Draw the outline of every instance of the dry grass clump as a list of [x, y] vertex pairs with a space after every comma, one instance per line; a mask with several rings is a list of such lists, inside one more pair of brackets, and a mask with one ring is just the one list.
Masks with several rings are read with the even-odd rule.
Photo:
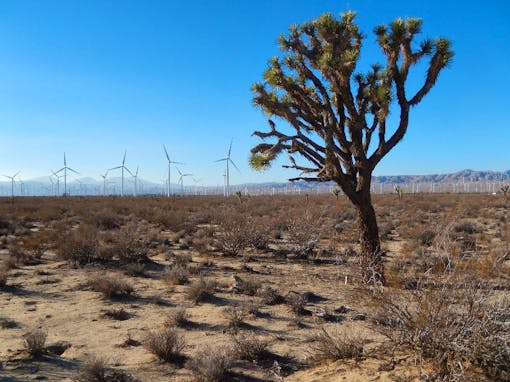
[[213, 296], [216, 286], [216, 281], [202, 277], [199, 278], [199, 279], [191, 283], [188, 288], [187, 293], [187, 297], [195, 303], [197, 303], [208, 300]]
[[236, 332], [244, 325], [246, 316], [245, 311], [241, 307], [237, 306], [229, 306], [223, 309], [223, 314], [227, 321], [227, 326], [231, 331]]
[[104, 298], [111, 299], [127, 297], [131, 295], [134, 291], [132, 284], [126, 280], [119, 279], [117, 275], [101, 274], [95, 274], [89, 278], [88, 283], [89, 288], [96, 292], [100, 292]]
[[56, 250], [58, 257], [71, 263], [80, 266], [102, 260], [98, 243], [98, 232], [97, 228], [90, 225], [80, 225], [76, 230], [66, 234], [64, 238], [60, 240]]
[[128, 320], [131, 316], [132, 315], [123, 308], [119, 308], [117, 309], [110, 309], [105, 311], [102, 315], [103, 317], [121, 321]]
[[232, 367], [233, 359], [232, 351], [225, 347], [211, 346], [207, 346], [196, 354], [194, 357], [187, 362], [186, 366], [191, 370], [196, 382], [221, 382], [228, 381], [231, 367]]
[[80, 367], [76, 380], [79, 382], [139, 382], [136, 378], [122, 371], [108, 369], [107, 362], [103, 357], [92, 356], [85, 361]]
[[175, 327], [173, 326], [181, 327], [185, 327], [189, 325], [190, 323], [190, 315], [185, 308], [178, 308], [178, 309], [170, 313], [165, 321], [164, 325], [167, 327]]
[[274, 305], [283, 302], [283, 297], [279, 294], [277, 290], [267, 285], [262, 285], [256, 292], [256, 296], [260, 297], [263, 303], [269, 305]]
[[7, 283], [9, 269], [5, 263], [0, 263], [0, 290], [6, 287]]
[[234, 344], [233, 351], [238, 359], [252, 361], [256, 361], [262, 359], [268, 352], [268, 342], [264, 340], [252, 333], [247, 334], [238, 334], [232, 337], [233, 342]]
[[29, 355], [33, 357], [38, 357], [44, 353], [45, 349], [45, 345], [47, 337], [47, 333], [42, 330], [39, 329], [25, 333], [23, 337], [24, 341], [25, 348]]
[[292, 313], [296, 315], [301, 315], [305, 313], [306, 311], [305, 307], [307, 302], [307, 301], [304, 295], [296, 292], [289, 292], [285, 299]]
[[182, 353], [186, 345], [183, 337], [173, 328], [163, 327], [165, 328], [155, 331], [150, 331], [147, 335], [143, 343], [144, 343], [145, 348], [162, 360], [169, 363], [178, 364], [182, 363], [184, 356]]
[[170, 285], [183, 285], [189, 282], [190, 273], [187, 267], [180, 265], [175, 264], [166, 270], [163, 276], [164, 281]]
[[[482, 373], [488, 377], [499, 381], [508, 380], [510, 376], [510, 305], [510, 301], [500, 294], [491, 290], [488, 284], [482, 281], [467, 280], [456, 275], [451, 274], [429, 287], [422, 287], [406, 294], [398, 294], [386, 291], [376, 293], [374, 303], [379, 309], [379, 324], [378, 331], [385, 335], [395, 347], [406, 348], [413, 353], [427, 380], [460, 381], [475, 379]], [[432, 365], [431, 370], [425, 365]]]
[[364, 355], [364, 350], [365, 340], [359, 336], [353, 334], [344, 329], [331, 333], [322, 328], [323, 329], [313, 336], [308, 350], [310, 360], [315, 363], [319, 363], [325, 361], [333, 361], [347, 359], [361, 360]]

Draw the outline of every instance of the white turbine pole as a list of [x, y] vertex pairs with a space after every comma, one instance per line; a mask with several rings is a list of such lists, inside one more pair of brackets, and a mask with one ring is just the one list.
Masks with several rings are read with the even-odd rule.
[[167, 197], [170, 197], [171, 191], [171, 181], [170, 183], [171, 175], [171, 164], [184, 164], [184, 163], [173, 161], [170, 158], [167, 150], [165, 145], [163, 145], [164, 151], [167, 161], [168, 172], [167, 185]]
[[4, 177], [11, 179], [11, 197], [14, 197], [14, 180], [16, 176], [21, 172], [19, 170], [17, 173], [12, 176], [4, 175]]
[[233, 161], [232, 161], [231, 157], [232, 141], [231, 141], [228, 152], [227, 156], [223, 158], [216, 160], [215, 162], [225, 161], [226, 163], [225, 181], [225, 193], [224, 191], [225, 196], [229, 196], [230, 194], [230, 186], [229, 165], [229, 161], [240, 173], [240, 171]]

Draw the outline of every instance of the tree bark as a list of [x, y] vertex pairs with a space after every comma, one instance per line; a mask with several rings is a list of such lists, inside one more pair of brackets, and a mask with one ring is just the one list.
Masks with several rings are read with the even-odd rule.
[[363, 192], [357, 199], [355, 205], [358, 211], [358, 224], [360, 235], [360, 261], [363, 283], [377, 283], [384, 284], [384, 266], [382, 257], [382, 253], [380, 245], [379, 233], [375, 211], [372, 204], [369, 192]]

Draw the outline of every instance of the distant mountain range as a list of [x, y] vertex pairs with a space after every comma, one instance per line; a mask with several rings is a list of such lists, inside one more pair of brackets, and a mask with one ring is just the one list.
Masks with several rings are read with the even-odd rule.
[[[501, 172], [491, 171], [475, 171], [466, 169], [458, 172], [446, 174], [373, 176], [373, 192], [379, 193], [393, 192], [395, 185], [403, 187], [408, 192], [497, 192], [502, 183], [510, 183], [510, 170]], [[335, 185], [331, 182], [322, 183], [298, 181], [299, 182], [279, 182], [251, 183], [231, 185], [231, 193], [238, 191], [251, 194], [270, 193], [317, 193], [330, 192]], [[121, 191], [121, 177], [108, 178], [106, 182], [87, 177], [67, 182], [67, 193], [71, 195], [103, 195], [103, 191], [108, 195], [118, 195]], [[14, 195], [19, 196], [39, 196], [62, 195], [64, 191], [63, 179], [57, 184], [55, 180], [51, 181], [48, 176], [14, 183]], [[213, 187], [197, 185], [185, 185], [171, 184], [171, 194], [223, 194], [223, 187]], [[139, 179], [137, 183], [137, 195], [155, 195], [164, 195], [167, 191], [165, 184]], [[0, 196], [10, 196], [12, 191], [12, 181], [0, 181]], [[134, 183], [132, 179], [124, 179], [124, 195], [134, 195]]]

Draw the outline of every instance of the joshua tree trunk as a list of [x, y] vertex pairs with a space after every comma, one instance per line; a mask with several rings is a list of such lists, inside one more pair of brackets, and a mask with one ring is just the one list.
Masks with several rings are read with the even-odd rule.
[[372, 204], [369, 192], [365, 192], [360, 198], [359, 203], [354, 204], [358, 211], [358, 225], [360, 233], [360, 262], [362, 273], [363, 283], [379, 282], [384, 284], [384, 268], [382, 258], [382, 254], [380, 246], [379, 234], [375, 211]]

